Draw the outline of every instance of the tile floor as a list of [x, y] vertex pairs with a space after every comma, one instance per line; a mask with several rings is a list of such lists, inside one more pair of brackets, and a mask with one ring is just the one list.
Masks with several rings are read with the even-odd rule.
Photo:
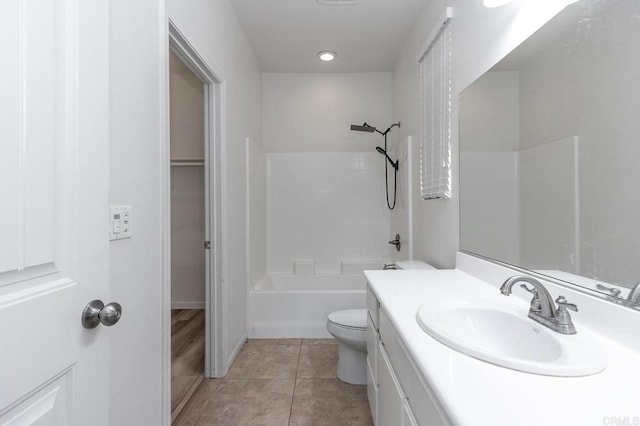
[[225, 379], [205, 379], [174, 424], [182, 426], [189, 425], [305, 425], [348, 426], [373, 425], [365, 386], [348, 385], [336, 379], [337, 345], [334, 339], [258, 339], [245, 342]]

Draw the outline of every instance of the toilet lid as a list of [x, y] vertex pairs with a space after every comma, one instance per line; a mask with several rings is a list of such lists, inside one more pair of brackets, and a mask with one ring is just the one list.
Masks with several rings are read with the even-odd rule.
[[354, 309], [352, 310], [346, 310], [334, 312], [328, 315], [328, 320], [333, 323], [344, 326], [356, 328], [367, 328], [367, 309]]

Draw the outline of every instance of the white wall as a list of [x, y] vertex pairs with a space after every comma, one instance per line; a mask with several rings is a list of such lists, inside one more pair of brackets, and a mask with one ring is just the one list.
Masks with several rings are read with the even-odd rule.
[[[162, 214], [161, 193], [162, 171], [160, 160], [164, 113], [161, 95], [164, 80], [160, 49], [166, 45], [163, 39], [162, 3], [157, 0], [146, 0], [131, 2], [124, 0], [112, 0], [110, 4], [110, 102], [110, 204], [132, 204], [131, 220], [132, 238], [110, 242], [110, 299], [123, 305], [123, 317], [117, 326], [102, 330], [110, 335], [110, 415], [109, 424], [161, 424], [162, 406], [162, 310]], [[131, 393], [122, 389], [135, 389], [135, 398], [131, 398]]]
[[175, 53], [170, 52], [170, 137], [171, 141], [170, 156], [172, 160], [186, 159], [204, 160], [204, 89], [201, 81], [178, 57]]
[[[115, 0], [110, 2], [111, 42], [111, 133], [110, 202], [114, 204], [132, 204], [132, 239], [112, 242], [110, 252], [111, 298], [123, 304], [122, 326], [109, 329], [111, 340], [110, 424], [161, 424], [162, 404], [162, 294], [162, 207], [161, 199], [163, 122], [166, 118], [161, 96], [165, 80], [163, 59], [168, 45], [163, 1], [143, 0], [134, 2]], [[224, 305], [228, 330], [224, 353], [229, 357], [246, 336], [245, 195], [245, 171], [244, 138], [248, 136], [261, 141], [261, 77], [259, 68], [228, 1], [200, 1], [188, 2], [168, 1], [169, 15], [205, 60], [225, 79], [226, 91], [225, 105], [227, 184], [224, 203], [227, 226]], [[137, 390], [135, 399], [120, 391], [134, 384]], [[135, 359], [123, 359], [121, 347], [127, 347], [126, 353], [136, 353]]]
[[247, 250], [246, 227], [246, 147], [245, 140], [248, 136], [260, 144], [262, 139], [261, 93], [262, 89], [260, 67], [228, 0], [214, 1], [200, 0], [187, 2], [176, 0], [167, 0], [168, 15], [214, 72], [224, 80], [225, 94], [225, 114], [224, 157], [226, 189], [222, 199], [226, 225], [224, 231], [223, 263], [224, 285], [223, 296], [224, 316], [223, 320], [227, 329], [226, 339], [223, 343], [225, 355], [229, 363], [246, 336], [246, 299], [247, 271], [246, 258]]
[[360, 125], [365, 122], [384, 131], [391, 123], [391, 73], [355, 73], [297, 74], [276, 73], [263, 75], [263, 105], [264, 145], [267, 152], [375, 152], [375, 146], [383, 143], [382, 137], [377, 134], [350, 131], [350, 124]]
[[170, 51], [170, 131], [171, 187], [171, 303], [172, 309], [203, 309], [205, 305], [205, 251], [202, 244], [205, 239], [205, 220], [204, 165], [187, 165], [172, 162], [176, 160], [198, 160], [204, 163], [204, 84], [174, 53]]
[[172, 309], [205, 309], [205, 251], [203, 245], [205, 238], [205, 199], [204, 182], [205, 178], [203, 166], [179, 166], [173, 165], [171, 169], [171, 303]]
[[[485, 8], [479, 0], [461, 0], [454, 3], [455, 16], [452, 22], [453, 44], [452, 51], [453, 89], [452, 122], [458, 123], [458, 93], [485, 72], [502, 57], [554, 15], [563, 7], [562, 2], [547, 0], [536, 2], [515, 1], [506, 6], [492, 9]], [[412, 217], [414, 258], [427, 261], [438, 267], [450, 268], [455, 266], [455, 254], [459, 246], [459, 215], [458, 211], [459, 197], [458, 129], [453, 125], [452, 163], [452, 198], [447, 200], [435, 200], [423, 201], [419, 199], [417, 155], [413, 158], [413, 200]], [[418, 101], [419, 88], [417, 70], [417, 59], [444, 8], [452, 3], [444, 0], [437, 0], [428, 5], [423, 15], [417, 19], [417, 23], [404, 48], [393, 74], [393, 120], [402, 120], [401, 141], [408, 136], [413, 136], [414, 144], [418, 143], [419, 130]], [[409, 212], [399, 210], [392, 218], [392, 228], [408, 228]], [[416, 144], [414, 154], [418, 152]]]

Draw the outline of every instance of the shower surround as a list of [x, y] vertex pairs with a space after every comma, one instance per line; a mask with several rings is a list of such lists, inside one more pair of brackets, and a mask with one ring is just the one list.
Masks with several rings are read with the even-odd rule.
[[341, 274], [343, 261], [383, 261], [389, 258], [389, 214], [385, 205], [384, 180], [384, 159], [374, 151], [363, 153], [297, 153], [267, 154], [267, 272], [292, 273], [296, 261], [310, 261], [315, 263], [314, 273]]
[[374, 152], [315, 153], [266, 153], [267, 197], [267, 274], [249, 289], [249, 337], [315, 337], [328, 336], [325, 327], [326, 315], [334, 310], [365, 307], [365, 282], [361, 272], [365, 269], [380, 269], [389, 259], [390, 216], [385, 202], [384, 181], [384, 157]]

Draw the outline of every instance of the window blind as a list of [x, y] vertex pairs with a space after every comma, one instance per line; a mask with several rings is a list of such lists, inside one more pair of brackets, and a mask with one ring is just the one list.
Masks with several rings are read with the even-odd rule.
[[451, 198], [451, 105], [452, 101], [451, 86], [451, 32], [449, 24], [452, 16], [452, 8], [447, 8], [443, 16], [439, 21], [433, 34], [419, 58], [420, 100], [420, 187], [422, 199]]

